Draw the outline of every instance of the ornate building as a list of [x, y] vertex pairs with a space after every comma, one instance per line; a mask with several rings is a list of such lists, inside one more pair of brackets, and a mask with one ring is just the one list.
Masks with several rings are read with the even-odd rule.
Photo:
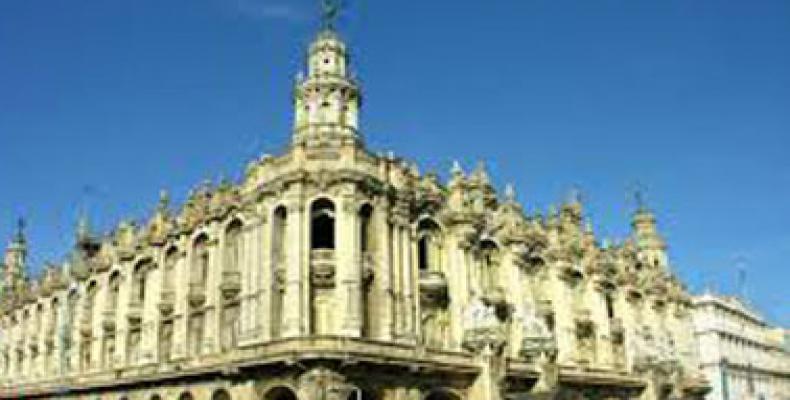
[[446, 184], [432, 174], [420, 174], [413, 164], [395, 156], [370, 153], [357, 130], [362, 90], [348, 72], [347, 47], [332, 28], [321, 31], [308, 49], [308, 74], [295, 82], [293, 141], [285, 154], [263, 157], [249, 165], [241, 182], [199, 185], [177, 211], [168, 204], [166, 195], [145, 224], [121, 223], [111, 234], [95, 235], [84, 219], [80, 224], [72, 254], [62, 265], [47, 267], [40, 280], [26, 278], [26, 244], [21, 230], [6, 251], [0, 324], [0, 398], [131, 399], [393, 400], [608, 399], [701, 399], [708, 387], [698, 374], [691, 317], [691, 297], [669, 269], [664, 243], [649, 210], [639, 209], [633, 217], [633, 235], [616, 244], [599, 242], [583, 220], [582, 204], [573, 199], [547, 215], [525, 215], [511, 186], [498, 195], [482, 165], [467, 173], [456, 163]]
[[711, 400], [790, 400], [790, 353], [784, 346], [784, 329], [771, 327], [757, 314], [736, 297], [715, 295], [709, 293], [694, 297], [694, 314], [695, 330], [699, 347], [701, 366], [713, 389], [707, 398]]

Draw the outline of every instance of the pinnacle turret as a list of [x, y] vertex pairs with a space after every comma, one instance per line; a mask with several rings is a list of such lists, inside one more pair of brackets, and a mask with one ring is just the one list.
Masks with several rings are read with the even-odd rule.
[[308, 75], [297, 78], [294, 94], [294, 144], [318, 145], [358, 141], [358, 118], [361, 101], [360, 89], [349, 73], [349, 59], [346, 45], [337, 33], [332, 28], [324, 28], [310, 45], [307, 57]]
[[16, 230], [6, 250], [4, 258], [5, 271], [4, 272], [4, 284], [8, 287], [14, 287], [26, 278], [26, 267], [27, 243], [24, 232], [25, 226], [24, 220], [20, 218], [18, 221]]

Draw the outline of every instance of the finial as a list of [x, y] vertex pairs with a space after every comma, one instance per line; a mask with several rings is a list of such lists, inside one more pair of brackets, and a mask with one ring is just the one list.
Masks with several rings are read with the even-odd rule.
[[585, 221], [585, 232], [588, 233], [593, 233], [593, 226], [592, 222], [590, 218], [586, 218]]
[[504, 193], [506, 202], [511, 203], [515, 203], [516, 201], [516, 191], [514, 186], [512, 183], [508, 183], [505, 187], [505, 189]]
[[13, 239], [16, 244], [24, 244], [25, 242], [25, 237], [24, 232], [25, 226], [25, 222], [24, 218], [20, 217], [19, 217], [17, 221], [17, 225], [15, 234]]
[[632, 184], [631, 195], [636, 206], [636, 212], [642, 212], [647, 211], [647, 208], [645, 196], [645, 186], [640, 182], [638, 181]]
[[454, 176], [460, 176], [464, 173], [460, 163], [458, 160], [454, 160], [452, 166], [451, 170], [451, 174]]
[[78, 220], [77, 229], [77, 237], [78, 241], [81, 241], [89, 239], [91, 234], [90, 231], [90, 225], [87, 213], [83, 212], [80, 216]]
[[479, 161], [477, 165], [473, 174], [481, 183], [486, 184], [490, 184], [490, 179], [488, 175], [486, 165], [484, 161]]
[[340, 13], [341, 7], [341, 0], [321, 0], [322, 12], [322, 21], [323, 29], [328, 30], [334, 30], [337, 19]]
[[572, 185], [568, 193], [568, 200], [567, 198], [568, 203], [573, 204], [581, 204], [583, 199], [583, 194], [581, 188], [577, 185]]
[[168, 208], [170, 203], [170, 197], [168, 191], [164, 189], [160, 190], [158, 206], [157, 205], [157, 210], [161, 212], [165, 212]]

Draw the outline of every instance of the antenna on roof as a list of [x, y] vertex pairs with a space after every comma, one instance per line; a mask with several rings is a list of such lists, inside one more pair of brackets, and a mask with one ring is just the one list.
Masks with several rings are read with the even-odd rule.
[[748, 261], [746, 256], [742, 254], [736, 255], [734, 260], [736, 272], [736, 295], [740, 297], [742, 301], [747, 302], [747, 291], [746, 287], [747, 271], [746, 272], [747, 261]]

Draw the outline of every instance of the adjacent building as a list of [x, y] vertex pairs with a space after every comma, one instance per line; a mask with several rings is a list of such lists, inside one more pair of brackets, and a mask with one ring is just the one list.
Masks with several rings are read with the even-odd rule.
[[446, 182], [399, 157], [370, 152], [359, 133], [360, 85], [349, 75], [346, 45], [331, 27], [319, 32], [307, 51], [307, 73], [296, 81], [293, 94], [294, 120], [291, 145], [282, 155], [264, 156], [248, 165], [242, 180], [197, 185], [181, 208], [171, 206], [165, 194], [145, 223], [122, 222], [111, 232], [99, 235], [82, 219], [71, 256], [60, 265], [49, 266], [39, 280], [27, 274], [25, 237], [21, 229], [5, 253], [0, 321], [0, 398], [118, 399], [405, 400], [598, 399], [702, 399], [708, 388], [699, 371], [693, 327], [691, 297], [672, 271], [654, 215], [644, 207], [634, 213], [632, 234], [614, 243], [601, 242], [584, 219], [583, 205], [574, 198], [543, 215], [525, 213], [511, 186], [498, 194], [483, 164], [468, 172], [455, 163]]
[[785, 344], [786, 330], [769, 326], [763, 318], [737, 297], [707, 294], [694, 297], [694, 312], [695, 334], [698, 340], [701, 367], [713, 389], [706, 399], [713, 400], [790, 400], [790, 354]]

